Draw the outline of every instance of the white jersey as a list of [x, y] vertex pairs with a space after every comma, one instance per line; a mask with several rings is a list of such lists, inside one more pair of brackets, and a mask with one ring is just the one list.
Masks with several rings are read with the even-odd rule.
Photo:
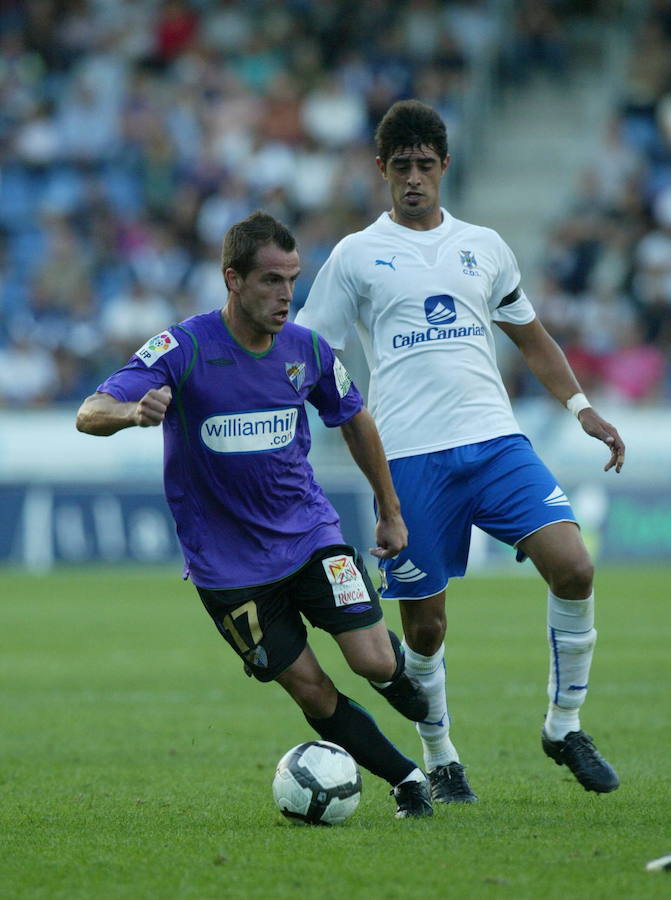
[[532, 306], [519, 287], [520, 273], [512, 251], [495, 231], [458, 220], [442, 209], [443, 221], [437, 228], [420, 232], [394, 223], [387, 211], [363, 231], [348, 235], [338, 243], [316, 277], [304, 306], [295, 321], [320, 333], [335, 349], [343, 349], [353, 322], [357, 327], [371, 373], [368, 405], [375, 418], [388, 458], [418, 455], [520, 432], [496, 363], [492, 320], [521, 324], [529, 323], [536, 317]]

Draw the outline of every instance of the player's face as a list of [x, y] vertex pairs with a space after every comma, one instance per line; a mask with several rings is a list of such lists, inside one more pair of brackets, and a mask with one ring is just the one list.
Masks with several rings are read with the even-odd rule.
[[413, 148], [404, 148], [396, 150], [385, 163], [378, 157], [376, 161], [379, 169], [390, 187], [392, 206], [392, 217], [397, 223], [417, 230], [423, 230], [435, 227], [440, 224], [440, 183], [449, 163], [449, 154], [443, 160], [430, 146], [423, 145]]
[[243, 278], [233, 269], [226, 270], [226, 279], [230, 292], [226, 316], [237, 337], [248, 343], [268, 343], [268, 337], [278, 333], [288, 319], [290, 305], [296, 280], [300, 271], [298, 250], [286, 252], [274, 244], [268, 244], [258, 249], [255, 267]]

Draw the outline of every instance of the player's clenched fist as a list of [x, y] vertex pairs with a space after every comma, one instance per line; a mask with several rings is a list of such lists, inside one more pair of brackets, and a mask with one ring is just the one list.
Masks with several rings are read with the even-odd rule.
[[138, 426], [143, 427], [147, 427], [160, 425], [163, 421], [168, 407], [172, 399], [172, 394], [171, 389], [167, 384], [158, 389], [151, 389], [138, 401], [135, 412], [135, 421]]

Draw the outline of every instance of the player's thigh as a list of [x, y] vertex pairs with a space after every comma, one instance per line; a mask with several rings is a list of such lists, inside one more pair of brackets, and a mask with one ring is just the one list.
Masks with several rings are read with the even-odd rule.
[[477, 494], [478, 500], [473, 523], [495, 538], [518, 548], [518, 557], [520, 561], [526, 557], [521, 543], [540, 530], [554, 523], [575, 523], [576, 519], [567, 496], [551, 472], [534, 451], [528, 439], [521, 435], [512, 435], [489, 442], [479, 462], [479, 468], [473, 479], [473, 489]]
[[473, 501], [459, 475], [459, 455], [451, 449], [439, 452], [391, 460], [390, 468], [404, 519], [408, 528], [408, 546], [393, 559], [379, 561], [382, 583], [382, 595], [384, 599], [417, 599], [431, 597], [444, 590], [450, 577], [462, 576], [466, 569], [470, 544], [471, 520]]
[[520, 542], [519, 549], [530, 558], [539, 572], [555, 594], [566, 599], [582, 599], [590, 594], [592, 588], [593, 568], [591, 559], [576, 523], [570, 522], [557, 522], [543, 527]]
[[358, 674], [370, 680], [383, 682], [391, 679], [397, 667], [396, 657], [391, 643], [386, 625], [382, 619], [375, 624], [367, 628], [345, 631], [335, 635], [336, 640], [351, 669]]
[[299, 612], [291, 601], [285, 580], [270, 585], [221, 591], [197, 588], [204, 606], [222, 636], [243, 661], [246, 673], [264, 682], [273, 680], [295, 662], [306, 646], [307, 632]]
[[335, 636], [350, 631], [370, 628], [382, 619], [379, 597], [366, 570], [362, 555], [350, 545], [334, 545], [322, 549], [313, 555], [308, 563], [293, 576], [289, 589], [292, 602], [314, 627], [320, 628]]

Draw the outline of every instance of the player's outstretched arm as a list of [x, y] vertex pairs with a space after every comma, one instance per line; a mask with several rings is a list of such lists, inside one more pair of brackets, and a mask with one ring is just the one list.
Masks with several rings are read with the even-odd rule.
[[407, 529], [401, 515], [399, 500], [394, 488], [389, 469], [377, 428], [372, 417], [366, 408], [362, 408], [356, 415], [340, 428], [353, 458], [370, 483], [376, 498], [378, 509], [378, 520], [376, 526], [376, 536], [377, 546], [370, 549], [371, 554], [380, 558], [390, 558], [396, 556], [407, 544]]
[[[528, 324], [518, 325], [502, 322], [496, 322], [518, 347], [530, 369], [547, 390], [551, 393], [565, 406], [569, 399], [582, 394], [580, 386], [562, 350], [545, 329], [539, 320], [535, 319]], [[614, 467], [617, 474], [621, 471], [625, 458], [625, 445], [616, 428], [605, 420], [590, 406], [585, 406], [576, 413], [585, 433], [604, 442], [610, 450], [610, 457], [604, 468], [604, 472]]]
[[125, 402], [119, 401], [107, 393], [95, 393], [84, 400], [77, 413], [76, 426], [79, 431], [97, 436], [109, 436], [122, 429], [134, 426], [149, 427], [160, 425], [163, 421], [172, 397], [170, 386], [165, 385], [158, 389], [150, 389], [139, 401]]

